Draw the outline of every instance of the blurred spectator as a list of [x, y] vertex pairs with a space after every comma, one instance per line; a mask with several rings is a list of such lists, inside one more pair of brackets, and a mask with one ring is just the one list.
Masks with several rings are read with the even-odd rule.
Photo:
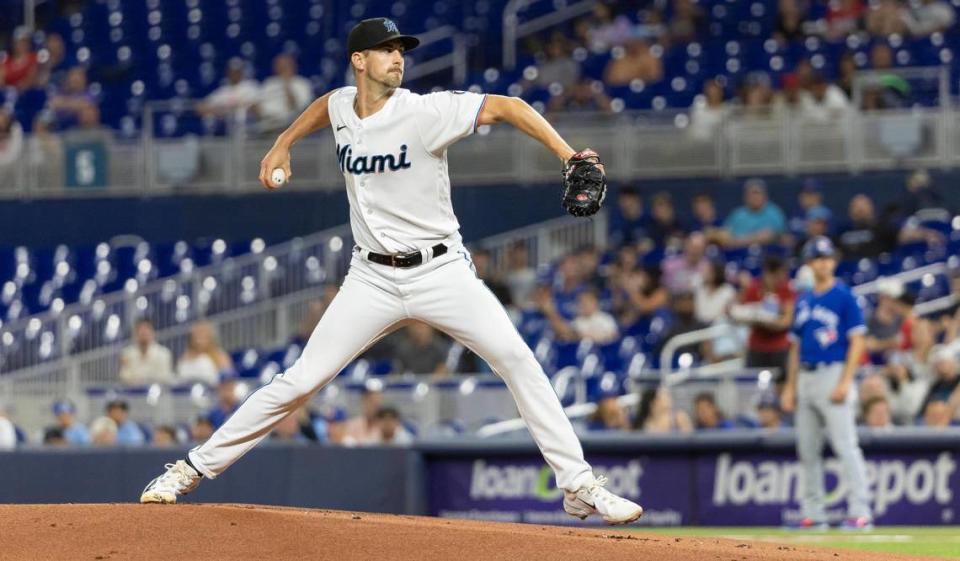
[[836, 84], [844, 93], [849, 101], [853, 102], [853, 87], [855, 79], [858, 73], [858, 69], [855, 58], [852, 52], [846, 51], [841, 56], [838, 63], [838, 76]]
[[62, 36], [55, 32], [50, 32], [46, 35], [44, 48], [38, 54], [38, 66], [33, 87], [44, 88], [52, 84], [58, 84], [63, 80], [68, 67], [74, 65], [75, 61], [68, 61], [66, 49]]
[[831, 84], [820, 74], [815, 74], [812, 79], [809, 91], [800, 96], [800, 102], [801, 118], [808, 122], [823, 124], [841, 124], [850, 111], [850, 103], [842, 89], [835, 85]]
[[903, 16], [901, 4], [900, 0], [879, 0], [873, 2], [866, 17], [866, 29], [872, 35], [879, 38], [885, 38], [895, 34], [903, 35], [907, 30]]
[[536, 286], [537, 276], [535, 269], [530, 265], [528, 248], [525, 241], [518, 241], [512, 245], [508, 251], [507, 260], [507, 270], [505, 274], [505, 281], [510, 293], [510, 298], [514, 305], [525, 307], [530, 301], [531, 294]]
[[702, 95], [696, 97], [690, 111], [690, 118], [689, 133], [695, 139], [704, 141], [713, 140], [729, 111], [724, 100], [724, 89], [716, 79], [705, 81]]
[[883, 70], [892, 68], [894, 65], [893, 52], [889, 45], [883, 42], [875, 42], [870, 51], [870, 65], [873, 70]]
[[951, 406], [956, 406], [960, 401], [960, 372], [957, 357], [947, 350], [941, 350], [933, 355], [933, 379], [922, 406], [921, 410], [926, 412], [930, 404], [934, 402], [942, 402]]
[[383, 406], [383, 395], [381, 390], [369, 384], [364, 389], [361, 399], [361, 413], [345, 422], [343, 439], [342, 443], [346, 445], [362, 445], [379, 442], [380, 438], [379, 426], [376, 417], [377, 413]]
[[49, 111], [41, 111], [34, 119], [32, 133], [27, 141], [27, 162], [37, 180], [37, 185], [60, 186], [64, 185], [63, 166], [59, 165], [51, 165], [51, 162], [62, 162], [64, 158], [64, 152], [63, 141], [60, 135], [55, 134], [56, 120], [54, 114]]
[[897, 424], [912, 424], [919, 412], [922, 403], [928, 390], [929, 384], [925, 378], [915, 374], [917, 368], [904, 361], [895, 360], [881, 370], [881, 375], [886, 381], [887, 390], [886, 394], [890, 413]]
[[339, 291], [339, 286], [330, 284], [323, 287], [323, 295], [320, 299], [311, 301], [308, 305], [306, 314], [298, 327], [297, 335], [291, 341], [292, 344], [304, 347], [319, 321]]
[[503, 306], [510, 306], [512, 303], [510, 290], [506, 284], [500, 280], [499, 275], [496, 275], [491, 264], [491, 255], [489, 251], [484, 249], [478, 249], [471, 252], [471, 259], [474, 270], [477, 276], [497, 298]]
[[776, 394], [769, 392], [765, 392], [761, 397], [757, 406], [757, 417], [759, 428], [768, 431], [778, 431], [784, 428], [783, 423], [779, 400]]
[[108, 403], [105, 410], [107, 418], [114, 422], [116, 429], [116, 444], [124, 446], [139, 446], [145, 444], [145, 437], [143, 431], [138, 424], [129, 418], [129, 405], [125, 400], [116, 399]]
[[386, 406], [380, 408], [376, 413], [375, 417], [379, 435], [378, 439], [371, 443], [384, 446], [408, 446], [413, 443], [414, 437], [403, 425], [399, 411], [395, 407]]
[[343, 408], [336, 407], [330, 410], [324, 417], [327, 429], [326, 436], [326, 442], [333, 445], [344, 445], [347, 437], [348, 419], [346, 412]]
[[300, 113], [313, 99], [313, 89], [309, 80], [297, 74], [298, 70], [296, 61], [292, 55], [284, 53], [276, 56], [273, 60], [273, 76], [264, 81], [261, 88], [257, 113], [260, 120], [259, 128], [263, 132], [271, 132], [285, 127], [297, 117]]
[[[62, 85], [59, 90], [49, 101], [49, 109], [55, 112], [58, 120], [62, 126], [78, 122], [84, 109], [96, 106], [96, 99], [89, 90], [87, 72], [83, 66], [73, 66], [66, 74]], [[90, 120], [90, 113], [85, 116]], [[99, 121], [99, 114], [97, 114], [97, 121]]]
[[705, 18], [703, 10], [694, 0], [672, 0], [672, 16], [668, 24], [668, 28], [670, 39], [673, 43], [684, 44], [695, 40], [704, 31], [705, 23]]
[[98, 446], [113, 446], [117, 444], [117, 437], [118, 429], [116, 424], [111, 418], [104, 416], [96, 419], [90, 424], [91, 444]]
[[773, 33], [773, 38], [782, 45], [786, 45], [795, 41], [804, 39], [806, 35], [804, 28], [806, 17], [806, 5], [801, 6], [801, 0], [779, 0], [776, 23]]
[[704, 233], [709, 239], [713, 238], [722, 226], [722, 221], [718, 216], [714, 200], [710, 194], [705, 192], [699, 192], [694, 195], [691, 200], [691, 211], [693, 216], [692, 231], [699, 231]]
[[[675, 337], [687, 333], [704, 329], [707, 325], [697, 320], [695, 313], [695, 301], [692, 292], [679, 292], [672, 295], [670, 302], [671, 313], [668, 317], [667, 327], [660, 339], [656, 352], [658, 356], [666, 342]], [[705, 341], [698, 344], [681, 346], [677, 350], [677, 354], [691, 353], [696, 364], [713, 362], [714, 356], [713, 352], [712, 341]]]
[[841, 39], [863, 28], [863, 18], [865, 14], [865, 6], [863, 0], [835, 0], [828, 3], [825, 35], [827, 39], [832, 41]]
[[745, 182], [744, 189], [744, 199], [745, 205], [737, 208], [730, 214], [725, 222], [725, 227], [728, 234], [725, 240], [725, 245], [729, 247], [743, 247], [754, 244], [772, 244], [784, 232], [786, 225], [785, 217], [781, 209], [775, 204], [769, 201], [765, 182], [760, 179], [750, 179]]
[[944, 198], [941, 192], [932, 183], [931, 177], [926, 169], [917, 169], [908, 176], [899, 207], [901, 213], [904, 217], [908, 217], [923, 209], [944, 208]]
[[940, 400], [928, 401], [923, 410], [922, 425], [933, 428], [944, 428], [952, 425], [953, 412], [950, 405], [947, 401]]
[[679, 243], [686, 234], [686, 230], [677, 217], [672, 198], [668, 192], [662, 191], [655, 194], [651, 199], [651, 213], [647, 229], [648, 236], [655, 245], [662, 248], [669, 247]]
[[578, 260], [573, 254], [567, 254], [561, 258], [555, 274], [552, 288], [554, 303], [560, 315], [567, 319], [573, 319], [577, 313], [577, 297], [579, 293], [587, 288], [583, 278], [583, 273]]
[[640, 80], [647, 83], [654, 83], [660, 81], [663, 77], [663, 69], [662, 60], [652, 52], [652, 48], [646, 41], [639, 39], [633, 39], [627, 43], [626, 48], [618, 48], [613, 51], [613, 57], [604, 70], [604, 83], [610, 86], [622, 86], [630, 84], [634, 80]]
[[694, 425], [697, 430], [725, 430], [735, 428], [734, 424], [725, 418], [716, 403], [714, 395], [709, 392], [703, 392], [696, 395], [694, 399]]
[[613, 341], [618, 338], [618, 330], [616, 321], [613, 317], [600, 309], [597, 294], [592, 290], [584, 290], [577, 295], [577, 313], [572, 321], [567, 321], [558, 311], [550, 292], [542, 291], [538, 293], [538, 303], [558, 339], [562, 341], [575, 341], [586, 338], [599, 344], [605, 344]]
[[222, 116], [229, 115], [239, 110], [244, 110], [252, 106], [261, 97], [257, 81], [246, 77], [246, 62], [242, 59], [235, 57], [228, 60], [224, 83], [207, 96], [204, 100], [197, 105], [196, 110], [202, 116]]
[[405, 373], [445, 375], [449, 373], [445, 363], [450, 345], [440, 338], [434, 328], [424, 323], [417, 321], [407, 326], [404, 331], [404, 339], [394, 348], [394, 354], [398, 367], [398, 372]]
[[895, 278], [879, 279], [877, 294], [877, 303], [867, 322], [867, 332], [866, 343], [868, 352], [885, 355], [880, 363], [885, 363], [888, 353], [901, 348], [901, 343], [905, 338], [908, 342], [912, 325], [904, 325], [906, 320], [898, 301], [904, 294], [903, 284]]
[[159, 425], [154, 428], [153, 435], [152, 444], [156, 446], [169, 446], [178, 444], [178, 438], [176, 429], [168, 425]]
[[771, 100], [771, 111], [774, 117], [781, 121], [799, 114], [801, 97], [806, 92], [801, 88], [799, 76], [795, 72], [783, 75], [781, 78], [780, 90], [774, 93]]
[[612, 7], [604, 2], [598, 2], [594, 6], [591, 16], [582, 20], [586, 25], [586, 38], [589, 48], [594, 52], [601, 52], [626, 43], [633, 35], [633, 27], [628, 17], [621, 15], [614, 15]]
[[751, 326], [747, 352], [746, 363], [747, 368], [777, 368], [777, 382], [783, 381], [786, 372], [789, 343], [788, 332], [793, 322], [796, 295], [790, 285], [787, 267], [783, 260], [775, 256], [769, 255], [764, 259], [761, 277], [753, 280], [744, 291], [740, 299], [743, 304], [731, 310], [731, 316], [736, 320]]
[[0, 84], [13, 87], [19, 90], [24, 90], [33, 86], [38, 64], [38, 58], [33, 49], [30, 31], [24, 27], [19, 27], [14, 30], [12, 40], [12, 48], [0, 67]]
[[212, 435], [215, 429], [215, 428], [209, 419], [204, 415], [200, 415], [195, 418], [190, 430], [191, 440], [195, 443], [202, 443], [209, 439]]
[[51, 427], [44, 430], [43, 443], [45, 446], [62, 447], [67, 446], [68, 443], [61, 428], [57, 427]]
[[563, 112], [592, 112], [611, 113], [611, 100], [604, 92], [604, 83], [586, 78], [577, 82], [567, 90], [552, 96], [548, 103], [547, 111], [552, 113]]
[[617, 431], [630, 430], [630, 423], [628, 414], [625, 408], [620, 404], [618, 395], [615, 394], [602, 396], [597, 402], [597, 410], [589, 417], [587, 427], [591, 431]]
[[798, 238], [804, 237], [806, 230], [809, 210], [818, 207], [823, 206], [823, 198], [819, 181], [813, 178], [806, 178], [797, 197], [797, 205], [789, 222], [789, 232]]
[[795, 250], [797, 255], [799, 255], [803, 246], [807, 241], [820, 236], [824, 236], [829, 237], [831, 232], [832, 212], [825, 206], [818, 206], [812, 208], [807, 211], [804, 231], [796, 241]]
[[617, 209], [612, 215], [610, 223], [610, 242], [616, 246], [626, 245], [638, 242], [646, 238], [649, 220], [644, 212], [643, 199], [637, 187], [627, 185], [621, 188], [617, 196]]
[[742, 119], [768, 119], [771, 114], [771, 108], [774, 97], [770, 76], [764, 71], [753, 71], [748, 74], [740, 84], [737, 94], [740, 105], [738, 116]]
[[705, 324], [712, 324], [725, 316], [728, 309], [735, 301], [737, 296], [736, 291], [733, 286], [728, 283], [725, 277], [725, 264], [718, 261], [713, 261], [705, 268], [701, 277], [694, 287], [695, 311], [696, 319]]
[[691, 432], [693, 428], [689, 416], [683, 411], [674, 409], [673, 400], [665, 386], [659, 386], [644, 390], [641, 396], [637, 416], [634, 421], [633, 429], [651, 433]]
[[222, 373], [231, 373], [233, 369], [232, 361], [229, 355], [222, 349], [215, 333], [213, 324], [204, 320], [194, 323], [191, 327], [186, 350], [180, 358], [177, 368], [179, 380], [184, 382], [193, 381], [202, 383], [212, 387], [218, 384]]
[[837, 242], [844, 259], [877, 258], [880, 254], [892, 251], [896, 245], [897, 237], [897, 230], [889, 221], [879, 219], [876, 214], [873, 201], [865, 194], [858, 194], [851, 199], [848, 209], [848, 222], [840, 227]]
[[934, 33], [948, 31], [953, 25], [956, 19], [954, 8], [949, 3], [942, 0], [920, 0], [916, 3], [911, 3], [911, 7], [905, 7], [901, 15], [904, 25], [914, 37], [926, 37]]
[[17, 169], [21, 162], [24, 144], [24, 136], [22, 127], [13, 117], [7, 109], [0, 107], [0, 184], [7, 185], [14, 185]]
[[662, 262], [662, 281], [664, 285], [671, 293], [690, 292], [700, 285], [703, 277], [710, 266], [710, 263], [706, 256], [707, 242], [706, 238], [702, 233], [694, 232], [688, 236], [684, 242], [684, 248], [681, 254], [669, 257]]
[[568, 90], [581, 80], [581, 65], [571, 57], [570, 48], [567, 40], [562, 33], [554, 32], [545, 48], [545, 60], [537, 64], [537, 76], [533, 83], [536, 87], [546, 88], [553, 84], [559, 84], [564, 90]]
[[220, 427], [237, 409], [247, 394], [247, 389], [245, 384], [241, 385], [234, 376], [229, 375], [225, 375], [217, 387], [217, 404], [207, 413], [206, 417], [215, 429]]
[[670, 301], [670, 294], [660, 282], [660, 269], [651, 267], [634, 269], [625, 273], [620, 290], [613, 295], [614, 309], [619, 315], [619, 322], [629, 330], [641, 319], [650, 317], [662, 310], [666, 310]]
[[149, 319], [141, 318], [135, 323], [132, 343], [121, 351], [119, 377], [121, 382], [127, 385], [139, 385], [156, 383], [169, 384], [174, 381], [173, 360], [170, 350], [156, 342], [154, 326]]
[[52, 407], [52, 411], [56, 419], [56, 428], [60, 430], [63, 438], [66, 443], [72, 445], [89, 445], [91, 442], [91, 436], [86, 426], [76, 420], [76, 407], [71, 400], [62, 399], [55, 402]]
[[278, 423], [274, 427], [270, 437], [272, 441], [291, 442], [307, 442], [308, 438], [302, 433], [302, 423], [305, 421], [303, 408], [300, 408], [285, 417]]
[[875, 429], [888, 429], [893, 427], [890, 404], [884, 397], [875, 397], [864, 401], [862, 407], [862, 421], [865, 426]]
[[8, 416], [2, 404], [0, 404], [0, 451], [11, 450], [15, 448], [17, 444], [17, 438], [16, 429], [13, 423]]

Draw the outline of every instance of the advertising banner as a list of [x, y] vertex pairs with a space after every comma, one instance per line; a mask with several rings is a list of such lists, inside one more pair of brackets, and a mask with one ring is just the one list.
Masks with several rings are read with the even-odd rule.
[[[562, 509], [563, 491], [556, 488], [553, 472], [538, 455], [512, 457], [431, 459], [428, 463], [429, 512], [435, 516], [514, 522], [524, 522], [544, 524], [582, 524], [579, 520], [566, 514]], [[688, 490], [694, 483], [693, 462], [681, 457], [603, 456], [589, 456], [596, 473], [607, 477], [606, 489], [649, 507], [639, 523], [648, 525], [675, 526], [689, 523], [692, 494]], [[590, 518], [590, 522], [603, 523], [597, 518]]]
[[[638, 502], [646, 508], [641, 524], [660, 526], [690, 525], [755, 526], [778, 526], [799, 520], [800, 468], [795, 456], [788, 451], [776, 452], [701, 453], [646, 456], [610, 455], [589, 456], [596, 472], [607, 476], [609, 490]], [[511, 456], [432, 458], [428, 460], [429, 512], [435, 516], [547, 524], [581, 523], [562, 511], [562, 492], [556, 488], [553, 473], [537, 454]], [[919, 451], [867, 454], [867, 475], [875, 518], [879, 525], [918, 525], [955, 524], [960, 513], [960, 476], [957, 469], [960, 453]], [[825, 464], [828, 510], [831, 523], [845, 518], [845, 485], [839, 460], [828, 458]]]

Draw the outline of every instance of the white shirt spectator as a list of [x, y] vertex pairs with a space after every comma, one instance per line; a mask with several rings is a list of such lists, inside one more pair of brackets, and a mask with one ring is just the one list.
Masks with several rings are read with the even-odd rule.
[[828, 124], [835, 123], [846, 115], [850, 108], [850, 103], [842, 89], [830, 83], [826, 88], [823, 99], [818, 101], [813, 95], [807, 92], [802, 93], [800, 99], [801, 118], [809, 122]]
[[[301, 76], [294, 76], [287, 80], [274, 76], [264, 81], [259, 93], [259, 103], [258, 108], [262, 126], [266, 128], [286, 126], [296, 118], [302, 110], [306, 108], [313, 99], [313, 89], [310, 81]], [[289, 100], [287, 92], [289, 86]]]
[[728, 110], [725, 105], [715, 106], [710, 106], [702, 96], [698, 96], [693, 105], [690, 115], [690, 124], [688, 130], [689, 134], [696, 140], [712, 140], [727, 114]]
[[16, 431], [12, 422], [0, 413], [0, 451], [5, 450], [11, 450], [15, 448], [17, 444]]
[[921, 37], [930, 35], [936, 32], [947, 30], [955, 23], [955, 13], [953, 7], [946, 2], [939, 0], [925, 0], [921, 5], [913, 9], [902, 11], [902, 19], [912, 35]]
[[704, 284], [700, 284], [694, 289], [695, 309], [695, 316], [698, 321], [708, 324], [711, 324], [723, 317], [728, 306], [736, 300], [737, 295], [735, 290], [730, 284], [724, 284], [714, 290]]
[[260, 88], [257, 82], [251, 79], [246, 79], [234, 84], [224, 84], [212, 92], [204, 101], [210, 109], [216, 112], [223, 112], [250, 106], [260, 99]]
[[571, 322], [574, 329], [581, 338], [586, 339], [602, 344], [610, 342], [614, 340], [618, 337], [618, 328], [615, 319], [608, 313], [602, 311], [598, 311], [588, 316], [578, 316]]
[[174, 382], [173, 361], [172, 354], [168, 348], [156, 343], [151, 343], [147, 348], [146, 352], [142, 352], [139, 346], [135, 344], [124, 348], [121, 355], [120, 381], [127, 385], [139, 385], [156, 383], [167, 384]]
[[190, 358], [181, 358], [178, 367], [178, 375], [181, 381], [188, 382], [199, 382], [212, 387], [218, 385], [220, 381], [219, 371], [215, 362], [208, 354], [200, 354]]

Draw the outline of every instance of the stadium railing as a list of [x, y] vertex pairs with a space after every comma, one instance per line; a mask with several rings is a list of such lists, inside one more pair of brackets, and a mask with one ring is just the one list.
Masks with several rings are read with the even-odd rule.
[[[265, 349], [287, 344], [303, 321], [310, 302], [319, 299], [325, 286], [341, 282], [352, 254], [352, 235], [346, 225], [265, 248], [262, 252], [231, 258], [177, 277], [161, 279], [95, 299], [92, 303], [71, 305], [58, 313], [40, 314], [5, 326], [4, 331], [17, 341], [40, 341], [47, 332], [59, 348], [46, 360], [37, 359], [20, 369], [0, 373], [0, 396], [17, 405], [19, 422], [32, 428], [45, 421], [50, 401], [66, 395], [77, 400], [82, 415], [87, 410], [80, 407], [86, 389], [116, 385], [119, 380], [119, 356], [129, 339], [130, 328], [137, 317], [147, 315], [157, 324], [157, 342], [170, 348], [176, 358], [185, 349], [191, 322], [202, 319], [209, 320], [218, 332], [221, 345], [229, 351], [247, 348]], [[476, 242], [476, 246], [490, 250], [492, 256], [503, 256], [515, 243], [524, 243], [532, 249], [528, 256], [530, 267], [537, 267], [569, 251], [587, 245], [605, 246], [607, 217], [601, 212], [590, 222], [567, 216]], [[108, 327], [112, 336], [96, 345]]]
[[[924, 166], [950, 168], [960, 163], [960, 111], [946, 106], [938, 108], [917, 108], [866, 112], [850, 111], [847, 118], [828, 123], [812, 123], [791, 112], [746, 113], [731, 106], [720, 124], [705, 136], [693, 133], [691, 114], [687, 110], [632, 111], [610, 114], [550, 115], [561, 134], [576, 146], [590, 146], [603, 155], [610, 178], [618, 181], [655, 177], [719, 177], [768, 173], [855, 172]], [[138, 138], [119, 138], [105, 144], [107, 159], [101, 163], [107, 186], [63, 188], [65, 161], [49, 160], [0, 171], [0, 197], [165, 195], [177, 192], [249, 192], [263, 189], [258, 180], [259, 161], [272, 144], [274, 138], [240, 128], [230, 137], [178, 133], [178, 122], [200, 119], [190, 115], [196, 101], [148, 102], [144, 115], [145, 123]], [[558, 165], [552, 154], [511, 127], [481, 127], [477, 134], [460, 141], [448, 154], [454, 184], [485, 185], [547, 182], [556, 180]], [[342, 188], [332, 135], [320, 135], [302, 140], [292, 154], [292, 165], [298, 179], [284, 188], [296, 190], [333, 190]]]

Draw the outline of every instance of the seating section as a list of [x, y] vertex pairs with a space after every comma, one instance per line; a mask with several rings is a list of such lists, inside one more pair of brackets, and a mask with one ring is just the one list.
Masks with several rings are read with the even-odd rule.
[[[130, 135], [139, 130], [145, 100], [202, 98], [219, 85], [230, 57], [242, 57], [251, 63], [257, 80], [270, 76], [272, 56], [285, 51], [299, 54], [300, 73], [311, 79], [317, 93], [343, 85], [346, 74], [345, 36], [352, 25], [362, 18], [384, 15], [394, 18], [403, 30], [417, 34], [450, 25], [467, 36], [470, 70], [466, 84], [451, 84], [449, 75], [414, 86], [470, 87], [493, 93], [521, 94], [532, 102], [546, 102], [559, 92], [545, 88], [521, 89], [521, 78], [539, 63], [521, 44], [518, 68], [508, 71], [502, 68], [502, 16], [507, 0], [415, 2], [411, 0], [332, 1], [226, 0], [220, 3], [196, 0], [88, 0], [79, 13], [52, 21], [47, 30], [63, 35], [72, 60], [91, 68], [92, 90], [99, 99], [103, 122]], [[871, 48], [882, 42], [892, 49], [894, 66], [946, 66], [952, 72], [951, 91], [957, 92], [960, 36], [956, 29], [919, 38], [896, 35], [879, 39], [860, 32], [829, 41], [815, 35], [785, 43], [772, 39], [777, 15], [777, 0], [699, 0], [705, 20], [697, 37], [653, 47], [663, 62], [664, 78], [652, 84], [635, 80], [625, 87], [604, 87], [617, 109], [688, 108], [706, 80], [723, 75], [729, 95], [752, 73], [764, 72], [775, 89], [803, 58], [830, 80], [836, 79], [841, 55], [850, 52], [859, 69], [869, 69]], [[176, 110], [157, 119], [157, 135], [166, 136], [223, 132], [222, 126], [214, 126], [185, 111]], [[573, 54], [586, 77], [600, 79], [608, 62], [622, 53], [620, 46], [594, 52], [579, 47]], [[14, 97], [17, 118], [28, 130], [48, 99], [45, 90], [27, 90]], [[416, 61], [449, 54], [451, 41], [439, 41], [413, 53]], [[534, 2], [518, 15], [521, 22], [554, 11], [553, 2]], [[915, 102], [935, 105], [939, 92], [936, 83], [915, 89]], [[639, 10], [621, 6], [623, 15], [637, 24], [650, 13], [642, 2]], [[826, 2], [812, 2], [806, 21], [824, 20], [827, 8]], [[574, 36], [573, 20], [556, 27], [568, 36]], [[669, 5], [661, 15], [667, 22], [673, 15]]]

